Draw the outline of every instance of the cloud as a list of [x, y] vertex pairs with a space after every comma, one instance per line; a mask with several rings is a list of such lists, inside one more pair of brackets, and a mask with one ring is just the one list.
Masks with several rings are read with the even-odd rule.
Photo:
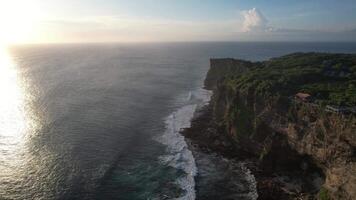
[[242, 12], [243, 18], [242, 31], [247, 32], [261, 32], [268, 31], [269, 29], [267, 25], [268, 25], [268, 21], [264, 16], [258, 9], [255, 8], [245, 11]]

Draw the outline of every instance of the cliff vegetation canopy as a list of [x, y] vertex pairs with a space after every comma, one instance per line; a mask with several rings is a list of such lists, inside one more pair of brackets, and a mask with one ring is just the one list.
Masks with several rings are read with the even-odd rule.
[[311, 94], [315, 99], [315, 103], [345, 106], [356, 106], [356, 55], [348, 54], [307, 53], [295, 53], [266, 61], [261, 63], [259, 62], [254, 65], [250, 66], [247, 72], [238, 74], [233, 73], [225, 79], [226, 83], [236, 89], [243, 91], [253, 90], [259, 95], [268, 97], [273, 96], [291, 96], [298, 92], [303, 92]]

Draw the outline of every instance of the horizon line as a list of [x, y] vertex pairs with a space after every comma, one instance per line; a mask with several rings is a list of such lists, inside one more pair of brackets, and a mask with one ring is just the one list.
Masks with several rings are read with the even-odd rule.
[[318, 40], [314, 41], [306, 40], [298, 40], [293, 41], [279, 40], [274, 41], [258, 40], [243, 41], [235, 40], [230, 40], [222, 41], [224, 40], [208, 41], [201, 41], [197, 40], [195, 41], [111, 41], [89, 42], [39, 42], [17, 43], [7, 44], [3, 45], [8, 47], [15, 46], [38, 45], [64, 45], [85, 44], [154, 44], [175, 43], [356, 43], [356, 41], [346, 41], [348, 40], [342, 41]]

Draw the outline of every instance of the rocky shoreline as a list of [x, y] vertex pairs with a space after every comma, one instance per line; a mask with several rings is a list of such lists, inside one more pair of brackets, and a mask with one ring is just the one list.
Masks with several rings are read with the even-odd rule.
[[[181, 132], [186, 138], [191, 148], [199, 149], [202, 152], [210, 154], [215, 153], [228, 159], [243, 162], [252, 173], [257, 181], [257, 185], [258, 199], [263, 200], [311, 199], [314, 194], [318, 191], [318, 187], [322, 184], [322, 178], [317, 168], [312, 168], [304, 171], [300, 165], [295, 166], [295, 163], [288, 165], [284, 163], [278, 163], [260, 159], [254, 155], [240, 148], [226, 135], [221, 133], [224, 131], [215, 122], [213, 118], [211, 105], [208, 105], [197, 111], [196, 115], [191, 122], [191, 127], [185, 129]], [[294, 155], [290, 155], [289, 160], [295, 159]], [[306, 165], [310, 165], [312, 163], [305, 163]], [[316, 186], [311, 186], [311, 184], [316, 184]], [[309, 190], [314, 187], [314, 191]]]

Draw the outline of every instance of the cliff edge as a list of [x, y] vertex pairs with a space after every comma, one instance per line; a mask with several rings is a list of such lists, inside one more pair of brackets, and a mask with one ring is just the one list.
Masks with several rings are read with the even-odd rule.
[[211, 117], [220, 133], [232, 140], [234, 148], [230, 151], [244, 152], [254, 157], [262, 172], [259, 181], [260, 199], [273, 199], [272, 195], [261, 194], [271, 189], [270, 184], [283, 184], [279, 188], [289, 195], [289, 199], [356, 199], [356, 119], [355, 115], [356, 107], [356, 56], [349, 54], [296, 53], [266, 61], [253, 63], [248, 61], [229, 59], [211, 59], [211, 66], [205, 81], [205, 87], [213, 91], [213, 96], [210, 104], [212, 112]]

